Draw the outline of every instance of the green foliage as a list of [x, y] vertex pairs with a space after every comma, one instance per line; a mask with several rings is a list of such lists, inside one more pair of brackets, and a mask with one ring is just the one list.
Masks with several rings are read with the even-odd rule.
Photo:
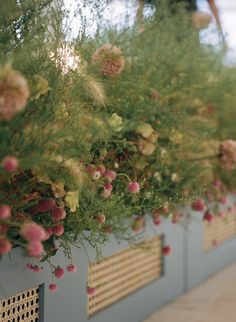
[[[61, 237], [51, 236], [44, 244], [46, 260], [55, 253], [54, 243], [57, 238], [70, 258], [69, 244], [81, 244], [85, 238], [97, 249], [107, 240], [107, 231], [113, 231], [120, 238], [131, 238], [128, 230], [132, 218], [143, 215], [154, 210], [168, 208], [173, 210], [179, 204], [188, 203], [201, 194], [218, 176], [217, 162], [196, 160], [218, 154], [218, 139], [235, 136], [235, 128], [230, 125], [235, 114], [231, 108], [234, 86], [234, 79], [220, 62], [220, 57], [212, 50], [199, 45], [198, 34], [192, 27], [190, 16], [181, 4], [171, 8], [162, 0], [153, 16], [123, 28], [105, 27], [97, 17], [98, 30], [96, 36], [90, 37], [88, 29], [89, 25], [84, 16], [83, 6], [79, 7], [77, 14], [82, 30], [77, 39], [68, 41], [69, 26], [64, 24], [69, 14], [59, 2], [57, 7], [47, 0], [27, 1], [1, 1], [0, 30], [2, 35], [0, 43], [0, 65], [3, 70], [8, 63], [13, 65], [9, 68], [19, 71], [27, 81], [31, 95], [24, 110], [9, 120], [0, 119], [0, 160], [7, 156], [15, 156], [20, 162], [16, 173], [7, 173], [3, 167], [0, 171], [0, 203], [12, 206], [12, 222], [6, 235], [14, 245], [20, 240], [26, 246], [26, 242], [19, 237], [19, 228], [25, 221], [32, 220], [47, 228], [55, 226], [50, 210], [42, 214], [37, 207], [42, 199], [55, 198], [58, 206], [65, 208], [67, 215], [63, 223], [65, 231]], [[101, 166], [117, 172], [117, 177], [112, 182], [112, 193], [105, 195], [108, 181], [99, 170]], [[85, 1], [83, 5], [92, 6], [94, 13], [101, 12], [107, 1], [98, 6], [97, 2]], [[128, 190], [129, 181], [138, 182], [141, 187], [140, 193], [133, 193]], [[98, 221], [98, 214], [105, 214], [105, 224]], [[0, 97], [5, 93], [2, 89], [0, 80]], [[98, 48], [105, 48], [103, 52], [99, 54]], [[104, 44], [112, 45], [108, 51], [106, 46]], [[230, 186], [229, 178], [224, 178]]]

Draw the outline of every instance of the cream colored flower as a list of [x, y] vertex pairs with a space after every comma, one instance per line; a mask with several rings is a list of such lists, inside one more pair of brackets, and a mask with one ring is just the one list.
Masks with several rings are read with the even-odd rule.
[[169, 137], [172, 143], [173, 142], [175, 144], [181, 144], [183, 141], [183, 135], [181, 133], [174, 129], [172, 129], [170, 135], [170, 137]]
[[69, 207], [71, 212], [76, 212], [76, 210], [79, 206], [79, 192], [77, 191], [68, 191], [66, 195], [64, 200], [65, 200], [66, 205]]
[[195, 12], [192, 16], [192, 21], [194, 28], [198, 30], [206, 28], [210, 23], [212, 20], [212, 16], [205, 12], [197, 11], [199, 12]]
[[136, 132], [142, 136], [143, 138], [147, 138], [151, 136], [151, 135], [154, 131], [151, 125], [147, 123], [143, 123], [139, 125], [138, 126], [136, 130]]
[[156, 147], [156, 145], [147, 141], [148, 140], [140, 139], [138, 142], [138, 148], [141, 153], [146, 156], [150, 156], [155, 151]]
[[179, 177], [177, 173], [172, 173], [171, 177], [171, 181], [175, 183], [177, 183], [179, 181]]
[[40, 96], [45, 94], [51, 89], [47, 80], [41, 76], [36, 74], [36, 75], [33, 76], [30, 86], [31, 88], [31, 96], [32, 98], [37, 100]]
[[113, 113], [111, 117], [108, 120], [108, 122], [109, 126], [113, 128], [115, 132], [118, 132], [122, 130], [123, 126], [123, 118], [118, 115], [117, 113]]
[[155, 179], [160, 182], [164, 181], [163, 180], [161, 175], [160, 172], [155, 172], [154, 175]]
[[5, 66], [0, 72], [0, 119], [5, 120], [11, 120], [16, 114], [24, 109], [27, 103], [30, 94], [27, 82], [25, 78], [18, 72], [9, 66]]

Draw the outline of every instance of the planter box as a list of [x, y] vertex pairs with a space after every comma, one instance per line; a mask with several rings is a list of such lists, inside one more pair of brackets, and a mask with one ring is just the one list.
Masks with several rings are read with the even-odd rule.
[[[51, 275], [47, 266], [42, 273], [34, 273], [25, 269], [28, 258], [24, 257], [20, 249], [14, 249], [11, 254], [11, 261], [6, 255], [0, 263], [0, 301], [4, 301], [10, 297], [19, 295], [21, 311], [25, 299], [31, 306], [31, 301], [27, 296], [27, 289], [35, 289], [36, 299], [32, 305], [38, 305], [36, 315], [28, 319], [22, 319], [18, 321], [33, 322], [37, 321], [44, 322], [55, 322], [62, 321], [73, 322], [77, 321], [84, 322], [88, 320], [98, 322], [110, 321], [115, 322], [125, 321], [141, 322], [149, 315], [182, 293], [184, 289], [184, 252], [184, 229], [180, 226], [174, 225], [165, 219], [161, 226], [156, 227], [148, 220], [142, 240], [150, 241], [155, 243], [156, 255], [148, 248], [148, 241], [145, 248], [142, 253], [140, 248], [133, 248], [125, 241], [118, 243], [111, 234], [110, 241], [104, 248], [103, 256], [107, 259], [96, 265], [96, 255], [93, 249], [85, 244], [90, 260], [94, 264], [89, 266], [85, 252], [76, 248], [72, 249], [75, 264], [78, 265], [78, 272], [66, 275], [65, 279], [57, 281], [60, 287], [57, 293], [52, 293], [48, 290], [48, 286], [51, 282]], [[95, 298], [87, 295], [86, 286], [88, 280], [97, 287]], [[68, 264], [62, 253], [58, 254], [52, 262], [56, 265], [60, 265], [64, 267]], [[162, 257], [162, 243], [174, 248], [170, 256]], [[105, 296], [106, 302], [102, 294], [108, 292], [109, 296]], [[39, 287], [39, 305], [37, 299]], [[110, 273], [113, 277], [111, 285]], [[24, 290], [26, 298], [22, 298]], [[96, 301], [95, 309], [91, 309]], [[12, 297], [10, 305], [13, 306]], [[151, 275], [146, 273], [151, 270]], [[120, 263], [127, 261], [125, 265]], [[121, 260], [122, 255], [125, 260]], [[123, 275], [127, 275], [126, 280]], [[39, 317], [36, 316], [39, 311]]]
[[[209, 276], [215, 273], [232, 261], [236, 259], [236, 213], [234, 209], [233, 213], [232, 211], [226, 212], [224, 218], [217, 217], [211, 222], [203, 221], [203, 213], [190, 211], [187, 220], [188, 232], [186, 235], [185, 248], [186, 246], [186, 290], [190, 289], [197, 284], [201, 282]], [[234, 198], [229, 197], [232, 203]]]

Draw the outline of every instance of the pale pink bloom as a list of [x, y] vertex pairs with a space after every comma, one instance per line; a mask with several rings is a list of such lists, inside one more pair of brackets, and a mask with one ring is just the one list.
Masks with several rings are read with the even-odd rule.
[[34, 222], [25, 222], [21, 228], [21, 232], [20, 232], [23, 238], [30, 241], [34, 240], [39, 241], [45, 240], [47, 238], [47, 234], [44, 228], [40, 225]]
[[222, 142], [221, 143], [219, 149], [219, 159], [222, 166], [227, 170], [231, 170], [235, 168], [236, 166], [236, 141], [230, 140], [226, 140]]
[[113, 76], [117, 75], [121, 73], [124, 67], [125, 63], [125, 61], [121, 51], [118, 47], [113, 46], [110, 44], [104, 44], [96, 50], [92, 57], [92, 62], [98, 64], [100, 64], [102, 73], [106, 76]]

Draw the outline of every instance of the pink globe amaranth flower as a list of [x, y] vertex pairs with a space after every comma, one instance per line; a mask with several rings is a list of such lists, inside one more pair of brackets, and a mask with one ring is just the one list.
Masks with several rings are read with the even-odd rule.
[[49, 286], [49, 290], [52, 292], [57, 292], [58, 290], [58, 285], [56, 284], [50, 284]]
[[228, 201], [228, 200], [227, 196], [222, 196], [220, 199], [220, 203], [224, 205], [227, 205]]
[[32, 240], [28, 243], [27, 248], [27, 252], [28, 256], [32, 257], [36, 257], [40, 256], [43, 252], [44, 251], [43, 244], [42, 245], [41, 241], [36, 240]]
[[208, 222], [212, 222], [214, 218], [214, 215], [208, 210], [206, 210], [204, 214], [203, 219], [204, 220]]
[[91, 287], [87, 286], [87, 294], [90, 295], [94, 295], [96, 292], [96, 288], [95, 287]]
[[112, 227], [110, 226], [104, 226], [103, 229], [104, 233], [109, 234], [113, 233], [112, 232]]
[[160, 217], [156, 217], [154, 218], [153, 219], [153, 223], [158, 226], [161, 224], [161, 218]]
[[39, 265], [33, 265], [32, 270], [36, 273], [42, 272], [43, 270], [43, 268], [38, 266]]
[[45, 240], [48, 240], [53, 234], [53, 232], [52, 227], [48, 227], [44, 230], [46, 231], [46, 236]]
[[0, 255], [4, 254], [9, 253], [12, 247], [12, 245], [8, 239], [4, 239], [0, 238]]
[[104, 214], [100, 214], [100, 212], [97, 216], [97, 220], [99, 224], [104, 224], [106, 221], [106, 216]]
[[113, 191], [113, 185], [110, 183], [105, 183], [104, 185], [104, 189], [111, 192]]
[[0, 119], [7, 121], [12, 119], [17, 113], [24, 109], [26, 105], [29, 95], [29, 89], [26, 81], [24, 77], [20, 73], [9, 67], [5, 67], [0, 73]]
[[65, 218], [66, 217], [66, 213], [64, 209], [65, 208], [56, 207], [52, 209], [51, 212], [52, 216], [54, 221], [59, 221]]
[[4, 170], [10, 173], [12, 173], [16, 171], [18, 167], [19, 163], [18, 159], [16, 157], [12, 156], [6, 156], [2, 161], [2, 166]]
[[219, 149], [219, 159], [221, 166], [227, 170], [231, 170], [235, 168], [236, 166], [236, 141], [230, 140], [226, 140], [222, 142], [221, 143]]
[[101, 193], [101, 196], [104, 198], [108, 198], [110, 197], [112, 193], [113, 187], [111, 183], [107, 183], [103, 185], [104, 189]]
[[41, 241], [46, 239], [47, 238], [47, 234], [44, 228], [40, 225], [34, 222], [26, 222], [22, 225], [20, 233], [23, 238], [29, 241], [35, 240], [37, 241]]
[[224, 218], [225, 214], [224, 211], [220, 211], [219, 210], [218, 215], [220, 218]]
[[0, 206], [0, 220], [6, 220], [10, 218], [11, 216], [11, 207], [7, 205], [4, 205]]
[[61, 279], [64, 278], [64, 273], [65, 275], [64, 269], [60, 267], [58, 267], [54, 270], [54, 274], [57, 278]]
[[155, 89], [151, 91], [151, 96], [150, 96], [152, 100], [156, 100], [160, 99], [160, 96], [157, 90], [156, 91]]
[[32, 270], [33, 270], [33, 266], [34, 267], [31, 263], [27, 263], [26, 266], [27, 269]]
[[102, 177], [106, 171], [106, 169], [104, 165], [99, 165], [97, 169], [100, 173], [101, 175]]
[[121, 51], [118, 47], [113, 46], [110, 44], [105, 44], [96, 50], [92, 57], [92, 62], [96, 64], [100, 65], [101, 71], [105, 76], [114, 76], [119, 75], [122, 71], [124, 67], [125, 63], [125, 61]]
[[58, 224], [57, 226], [52, 227], [53, 234], [58, 237], [62, 235], [63, 235], [64, 231], [64, 226], [62, 224]]
[[192, 204], [192, 209], [196, 211], [204, 211], [205, 207], [205, 204], [203, 200], [202, 199], [199, 199], [195, 200]]
[[134, 193], [139, 193], [140, 189], [140, 186], [138, 182], [131, 182], [128, 184], [128, 188], [129, 192]]
[[163, 247], [162, 250], [163, 255], [166, 256], [170, 255], [171, 251], [171, 246], [169, 245], [167, 245]]
[[48, 198], [50, 199], [41, 199], [43, 200], [39, 201], [38, 206], [37, 206], [39, 211], [44, 213], [47, 212], [53, 208], [56, 207], [56, 200], [52, 198]]
[[103, 176], [104, 176], [105, 179], [109, 182], [111, 182], [116, 179], [117, 174], [116, 172], [112, 170], [109, 170], [105, 172]]
[[9, 228], [9, 225], [4, 224], [0, 224], [0, 235], [5, 236]]
[[218, 179], [216, 180], [215, 181], [213, 184], [217, 190], [221, 190], [223, 185], [222, 181]]
[[73, 273], [77, 271], [77, 267], [75, 265], [71, 264], [70, 263], [67, 267], [67, 271], [71, 273]]

